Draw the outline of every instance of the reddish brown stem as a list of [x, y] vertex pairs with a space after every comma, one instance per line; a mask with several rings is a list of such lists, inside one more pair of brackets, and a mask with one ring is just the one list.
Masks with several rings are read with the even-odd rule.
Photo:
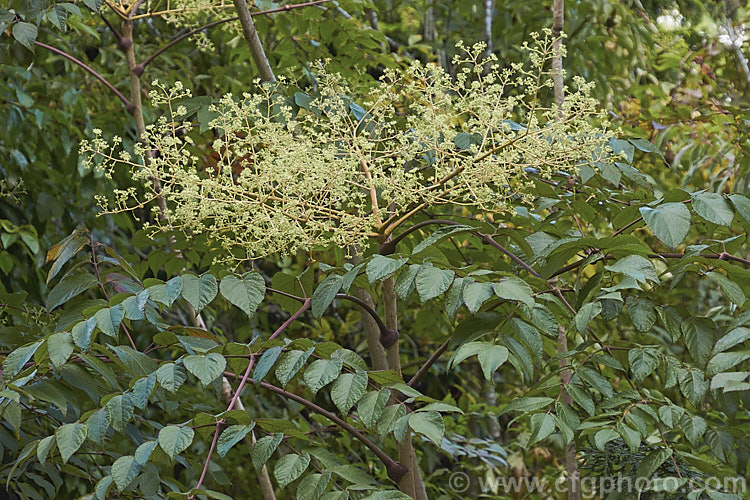
[[130, 101], [108, 81], [96, 71], [78, 59], [67, 53], [61, 50], [38, 41], [34, 41], [34, 44], [57, 54], [69, 60], [91, 74], [106, 86], [125, 104], [129, 110], [132, 106]]

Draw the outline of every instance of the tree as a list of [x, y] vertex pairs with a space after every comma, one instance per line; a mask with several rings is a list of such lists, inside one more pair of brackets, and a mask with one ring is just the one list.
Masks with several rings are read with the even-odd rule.
[[[750, 200], [739, 192], [744, 169], [720, 172], [723, 182], [688, 174], [682, 188], [663, 166], [678, 145], [686, 125], [709, 131], [724, 155], [743, 120], [738, 100], [718, 108], [723, 123], [712, 126], [690, 111], [691, 122], [653, 121], [654, 137], [645, 133], [643, 112], [629, 108], [625, 131], [609, 132], [594, 96], [609, 92], [570, 77], [564, 100], [549, 63], [560, 52], [549, 37], [525, 49], [518, 64], [481, 60], [481, 45], [448, 62], [449, 45], [440, 67], [389, 56], [380, 81], [342, 72], [347, 47], [334, 39], [326, 49], [337, 53], [328, 67], [304, 60], [307, 78], [244, 86], [245, 95], [196, 96], [162, 71], [143, 105], [138, 105], [140, 81], [128, 23], [138, 22], [140, 5], [112, 11], [126, 20], [118, 39], [130, 70], [131, 98], [119, 98], [134, 117], [136, 135], [119, 139], [115, 128], [101, 126], [81, 148], [81, 167], [92, 166], [100, 201], [112, 211], [93, 222], [116, 233], [78, 229], [48, 250], [45, 282], [53, 284], [40, 307], [22, 293], [3, 293], [3, 342], [7, 349], [2, 372], [3, 475], [15, 496], [70, 494], [88, 496], [249, 497], [257, 479], [249, 479], [249, 456], [264, 497], [387, 498], [514, 494], [506, 483], [479, 482], [489, 463], [498, 476], [531, 474], [547, 482], [540, 494], [562, 477], [572, 495], [620, 475], [619, 498], [632, 498], [635, 486], [656, 497], [699, 498], [741, 493], [736, 482], [748, 462], [745, 408], [747, 397], [746, 231], [750, 220]], [[304, 17], [322, 15], [314, 5], [293, 19], [291, 32], [314, 37], [342, 21], [370, 20], [353, 30], [381, 63], [393, 48], [419, 55], [422, 48], [401, 38], [402, 26], [376, 31], [414, 6], [406, 2], [385, 10], [326, 9], [322, 24], [313, 29]], [[255, 15], [259, 37], [275, 80], [283, 74], [282, 47]], [[54, 20], [55, 6], [43, 16], [12, 13], [10, 32], [20, 44], [31, 45], [31, 18]], [[545, 458], [545, 451], [566, 449], [580, 460], [578, 488], [571, 460], [566, 467]], [[425, 15], [429, 22], [449, 25], [450, 2], [432, 2]], [[34, 244], [18, 221], [4, 230], [34, 254]], [[647, 83], [632, 90], [667, 103], [668, 94]], [[727, 89], [723, 76], [712, 80], [702, 73], [685, 78]], [[468, 472], [467, 492], [449, 473]], [[225, 41], [238, 34], [213, 31], [206, 35]], [[508, 55], [511, 46], [496, 39], [494, 48]], [[658, 47], [635, 58], [663, 57]], [[263, 58], [242, 43], [244, 57]], [[707, 181], [715, 190], [695, 189], [693, 183]], [[676, 33], [660, 32], [664, 40], [680, 41]], [[4, 282], [17, 291], [18, 276]], [[575, 27], [577, 10], [565, 15]], [[564, 65], [575, 69], [578, 53]]]

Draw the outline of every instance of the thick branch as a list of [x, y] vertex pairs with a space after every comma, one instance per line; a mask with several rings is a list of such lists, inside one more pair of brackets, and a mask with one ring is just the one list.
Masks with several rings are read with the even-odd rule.
[[[164, 52], [185, 39], [201, 31], [229, 22], [238, 20], [239, 16], [232, 17], [210, 22], [187, 32], [177, 37], [159, 49], [145, 60], [138, 65], [142, 73], [149, 64]], [[251, 12], [249, 16], [257, 16], [289, 11], [296, 9], [330, 2], [333, 0], [318, 0], [297, 4], [287, 5], [272, 9], [261, 11]]]
[[248, 43], [253, 59], [257, 67], [261, 80], [265, 82], [275, 82], [276, 78], [272, 70], [260, 40], [247, 4], [246, 0], [233, 0], [240, 22], [242, 26], [243, 34]]

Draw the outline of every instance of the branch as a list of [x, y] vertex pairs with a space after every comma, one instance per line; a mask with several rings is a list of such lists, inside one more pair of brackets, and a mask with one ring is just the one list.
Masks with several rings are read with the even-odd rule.
[[[231, 411], [234, 407], [244, 387], [248, 380], [253, 380], [249, 376], [255, 363], [255, 357], [252, 356], [236, 390], [228, 406], [226, 411]], [[311, 299], [305, 299], [301, 307], [288, 319], [269, 337], [269, 341], [281, 333], [311, 306]], [[215, 444], [217, 440], [224, 421], [223, 419], [216, 423], [216, 430], [215, 430], [212, 444], [206, 457], [203, 470], [195, 489], [199, 489], [203, 483]], [[230, 374], [225, 372], [225, 376]], [[231, 376], [236, 377], [233, 373]]]
[[408, 381], [407, 386], [414, 387], [443, 353], [447, 348], [449, 344], [451, 339], [450, 338], [444, 342], [432, 355], [418, 370], [412, 378]]
[[248, 9], [247, 0], [233, 0], [242, 28], [243, 34], [248, 44], [250, 51], [259, 73], [261, 80], [265, 82], [276, 82], [276, 79], [260, 40], [251, 15]]
[[400, 334], [396, 329], [388, 328], [373, 308], [366, 302], [357, 297], [341, 293], [336, 294], [336, 298], [348, 300], [355, 303], [372, 317], [377, 324], [380, 331], [380, 342], [383, 347], [387, 349], [396, 343]]
[[[140, 70], [141, 74], [150, 63], [165, 51], [187, 38], [203, 30], [211, 28], [221, 24], [233, 21], [238, 20], [239, 16], [223, 19], [216, 21], [210, 22], [181, 35], [162, 47], [137, 66]], [[268, 15], [273, 13], [289, 11], [296, 9], [330, 2], [333, 0], [318, 0], [304, 3], [288, 5], [272, 9], [261, 11], [251, 12], [250, 16]]]
[[[251, 379], [247, 379], [252, 383], [299, 403], [311, 410], [328, 418], [361, 442], [375, 454], [386, 466], [389, 478], [397, 482], [400, 479], [406, 474], [407, 470], [404, 466], [394, 460], [381, 449], [358, 430], [344, 420], [313, 402], [295, 394], [268, 383]], [[224, 376], [236, 378], [235, 374], [228, 372], [224, 372]]]
[[51, 51], [67, 59], [76, 64], [99, 80], [113, 92], [125, 105], [129, 111], [132, 106], [132, 103], [106, 79], [93, 69], [78, 59], [67, 53], [61, 50], [38, 41], [34, 41], [34, 44]]

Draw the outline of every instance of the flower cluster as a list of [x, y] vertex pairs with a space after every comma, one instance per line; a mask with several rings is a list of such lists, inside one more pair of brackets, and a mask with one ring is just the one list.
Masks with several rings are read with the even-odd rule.
[[[81, 148], [107, 168], [123, 163], [130, 166], [134, 177], [153, 187], [149, 199], [162, 195], [168, 203], [167, 224], [195, 233], [208, 232], [228, 248], [242, 248], [248, 258], [323, 246], [360, 244], [370, 237], [383, 238], [424, 208], [440, 205], [471, 206], [483, 211], [500, 212], [531, 198], [531, 174], [548, 177], [559, 171], [573, 174], [581, 164], [593, 165], [612, 158], [607, 143], [611, 136], [585, 81], [574, 78], [575, 89], [568, 89], [563, 109], [542, 104], [553, 77], [547, 66], [554, 52], [549, 34], [525, 46], [526, 62], [502, 68], [494, 57], [482, 59], [483, 45], [471, 47], [453, 61], [458, 70], [455, 78], [436, 66], [416, 62], [403, 72], [389, 71], [358, 103], [343, 77], [319, 69], [317, 95], [296, 94], [293, 100], [282, 93], [284, 85], [258, 85], [258, 91], [237, 96], [227, 95], [210, 107], [217, 116], [210, 124], [219, 137], [211, 146], [219, 161], [209, 168], [195, 135], [178, 136], [184, 110], [174, 103], [188, 93], [180, 86], [170, 89], [157, 85], [151, 101], [167, 108], [166, 116], [150, 127], [135, 152], [142, 161], [116, 151], [99, 136]], [[133, 207], [134, 188], [118, 192], [115, 211]]]

